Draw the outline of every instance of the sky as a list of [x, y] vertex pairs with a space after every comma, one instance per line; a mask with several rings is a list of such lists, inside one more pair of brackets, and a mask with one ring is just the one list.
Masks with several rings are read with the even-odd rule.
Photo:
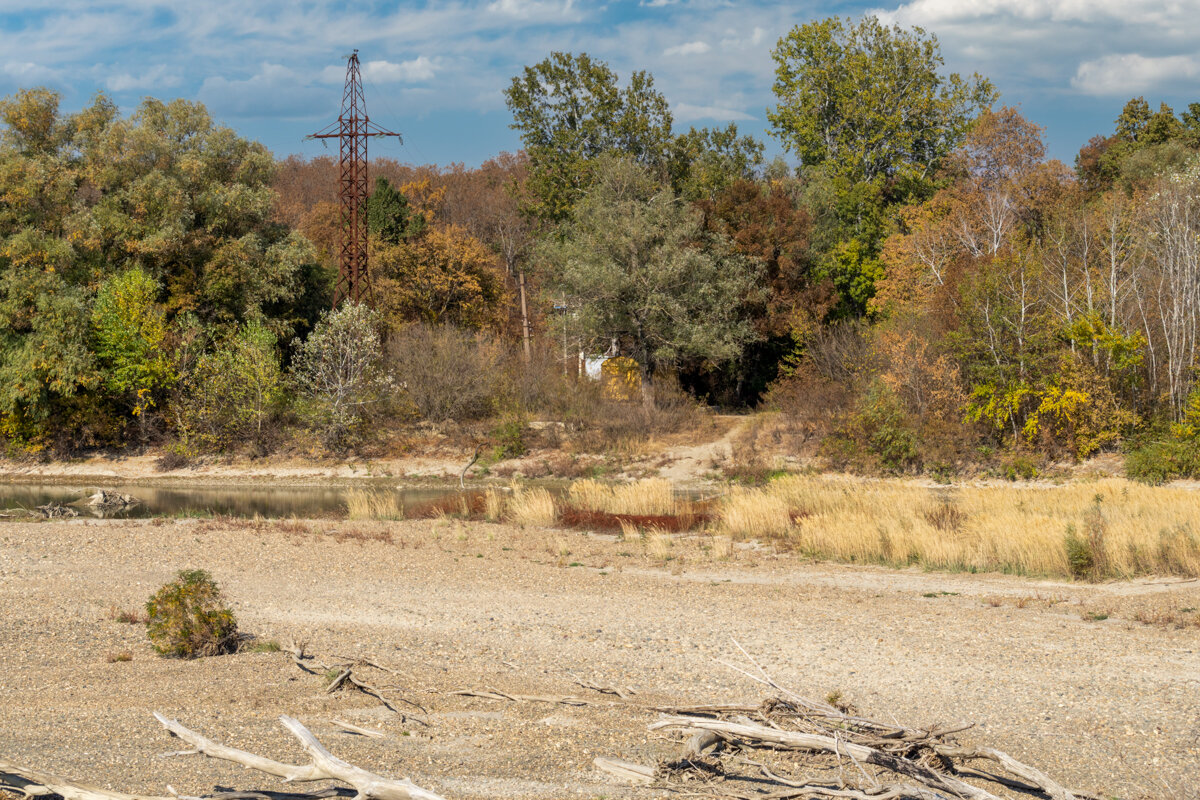
[[460, 0], [456, 2], [314, 2], [310, 0], [191, 0], [185, 3], [156, 0], [60, 0], [52, 4], [0, 0], [0, 95], [40, 84], [62, 92], [64, 110], [77, 110], [102, 90], [130, 113], [144, 96], [202, 101], [217, 120], [268, 146], [277, 156], [337, 154], [337, 146], [304, 139], [338, 117], [347, 54], [357, 47], [362, 61], [366, 101], [372, 121], [403, 134], [405, 141], [374, 140], [370, 154], [407, 162], [476, 165], [495, 154], [521, 147], [501, 94], [514, 75], [554, 51], [584, 52], [607, 62], [623, 80], [635, 69], [648, 70], [671, 104], [677, 128], [736, 124], [765, 142], [770, 157], [783, 152], [770, 133], [765, 111], [773, 104], [771, 48], [794, 26], [825, 17], [875, 14], [889, 24], [918, 25], [938, 36], [947, 71], [982, 74], [995, 82], [1003, 103], [1019, 107], [1026, 117], [1044, 127], [1049, 155], [1070, 162], [1090, 136], [1109, 133], [1126, 99], [1143, 94], [1155, 108], [1163, 100], [1178, 110], [1199, 99], [1200, 0], [923, 0], [885, 5], [870, 2], [671, 0]]

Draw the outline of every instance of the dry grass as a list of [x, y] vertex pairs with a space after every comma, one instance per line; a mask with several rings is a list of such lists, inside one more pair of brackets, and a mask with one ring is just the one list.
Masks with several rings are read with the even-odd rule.
[[651, 479], [628, 484], [611, 485], [592, 480], [575, 481], [569, 489], [568, 496], [570, 504], [583, 510], [635, 516], [669, 516], [677, 513], [678, 505], [670, 481], [663, 479]]
[[1200, 493], [1173, 487], [1153, 487], [1118, 479], [1041, 487], [964, 487], [951, 490], [933, 489], [901, 481], [865, 481], [835, 477], [786, 476], [759, 490], [737, 490], [727, 497], [721, 508], [721, 528], [736, 538], [776, 539], [819, 557], [851, 562], [902, 565], [918, 564], [933, 569], [1012, 572], [1022, 574], [1098, 579], [1149, 574], [1200, 576]]
[[545, 488], [515, 488], [505, 510], [505, 515], [508, 521], [520, 527], [546, 527], [554, 524], [557, 518], [557, 510], [552, 495]]
[[493, 488], [489, 488], [484, 495], [484, 516], [487, 521], [492, 522], [497, 522], [502, 518], [505, 504], [505, 499], [502, 493], [498, 490]]
[[655, 560], [666, 561], [673, 556], [673, 541], [670, 533], [657, 529], [652, 529], [647, 535], [645, 542], [646, 552], [649, 557]]
[[107, 654], [105, 659], [107, 663], [118, 663], [129, 662], [133, 660], [133, 656], [130, 650], [125, 650], [121, 651], [115, 651]]
[[725, 560], [731, 558], [733, 553], [733, 548], [732, 537], [725, 535], [716, 535], [712, 537], [710, 552], [712, 558], [719, 560]]
[[722, 501], [719, 512], [722, 526], [734, 538], [758, 538], [773, 539], [787, 537], [793, 530], [791, 511], [786, 500], [772, 493], [750, 489], [734, 489]]
[[373, 520], [377, 519], [392, 520], [402, 519], [404, 515], [404, 509], [396, 492], [385, 490], [359, 490], [355, 489], [346, 492], [346, 499], [348, 518], [354, 520]]

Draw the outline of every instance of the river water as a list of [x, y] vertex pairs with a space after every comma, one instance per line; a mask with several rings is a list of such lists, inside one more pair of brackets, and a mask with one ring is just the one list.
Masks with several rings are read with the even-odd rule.
[[[288, 487], [262, 486], [224, 486], [167, 488], [138, 485], [19, 484], [0, 484], [0, 513], [55, 503], [72, 506], [83, 516], [142, 518], [165, 516], [197, 516], [220, 515], [243, 517], [283, 518], [290, 517], [314, 518], [345, 515], [348, 488], [323, 486]], [[399, 499], [401, 508], [412, 508], [458, 495], [458, 489], [421, 487], [384, 487], [372, 486], [375, 491], [394, 491]], [[95, 511], [83, 502], [101, 488], [137, 497], [142, 502], [127, 509]]]

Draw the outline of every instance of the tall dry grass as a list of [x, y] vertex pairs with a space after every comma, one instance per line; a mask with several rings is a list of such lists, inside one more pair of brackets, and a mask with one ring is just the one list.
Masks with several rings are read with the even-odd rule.
[[582, 480], [572, 483], [568, 492], [568, 502], [577, 508], [590, 511], [637, 516], [669, 516], [677, 513], [678, 507], [671, 483], [665, 479], [650, 479], [627, 484], [610, 485], [593, 480]]
[[398, 495], [395, 491], [366, 489], [352, 489], [346, 492], [346, 501], [348, 518], [352, 520], [398, 520], [403, 518], [404, 510]]
[[1118, 479], [1053, 486], [999, 486], [931, 488], [901, 481], [869, 481], [831, 476], [791, 476], [777, 480], [760, 490], [742, 490], [729, 494], [721, 506], [719, 527], [735, 538], [771, 538], [820, 558], [898, 566], [916, 564], [933, 569], [1015, 572], [1021, 574], [1099, 579], [1149, 574], [1200, 576], [1200, 493], [1174, 487], [1153, 487]]
[[508, 521], [521, 527], [546, 527], [554, 524], [557, 519], [557, 508], [550, 492], [542, 488], [523, 488], [514, 486], [512, 494], [505, 506], [504, 515]]

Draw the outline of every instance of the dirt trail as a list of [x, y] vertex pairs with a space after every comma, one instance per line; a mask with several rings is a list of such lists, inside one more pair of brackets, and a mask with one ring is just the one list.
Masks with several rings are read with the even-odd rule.
[[[156, 709], [224, 742], [285, 760], [298, 754], [275, 719], [285, 713], [305, 721], [336, 755], [390, 775], [408, 774], [418, 783], [454, 798], [651, 797], [652, 792], [621, 787], [590, 766], [597, 754], [649, 762], [677, 751], [644, 730], [655, 714], [631, 706], [519, 704], [448, 695], [454, 689], [489, 686], [525, 694], [579, 694], [600, 702], [612, 699], [574, 686], [570, 675], [636, 688], [639, 703], [761, 699], [759, 687], [713, 659], [737, 659], [734, 636], [786, 685], [815, 696], [838, 689], [864, 713], [917, 724], [967, 719], [978, 724], [964, 739], [994, 745], [1076, 787], [1122, 797], [1193, 798], [1200, 773], [1200, 632], [1147, 626], [1116, 618], [1087, 622], [1080, 611], [1102, 603], [1200, 605], [1200, 586], [1158, 582], [1131, 583], [1120, 598], [1105, 588], [980, 576], [835, 566], [741, 550], [730, 563], [709, 561], [699, 540], [679, 542], [669, 566], [648, 559], [639, 545], [576, 533], [459, 522], [352, 523], [348, 522], [77, 521], [0, 525], [0, 755], [123, 791], [201, 793], [218, 787], [278, 789], [282, 786], [234, 767], [200, 759], [160, 759], [157, 754], [178, 749], [149, 716]], [[183, 663], [153, 657], [141, 629], [111, 620], [110, 607], [135, 608], [176, 569], [207, 567], [227, 590], [243, 629], [263, 639], [303, 639], [317, 656], [368, 655], [403, 670], [408, 677], [380, 676], [382, 685], [427, 707], [430, 727], [403, 721], [360, 693], [325, 694], [318, 678], [301, 673], [281, 653], [250, 653]], [[337, 731], [333, 717], [386, 732], [376, 740]], [[129, 663], [106, 663], [120, 649], [133, 654]]]

